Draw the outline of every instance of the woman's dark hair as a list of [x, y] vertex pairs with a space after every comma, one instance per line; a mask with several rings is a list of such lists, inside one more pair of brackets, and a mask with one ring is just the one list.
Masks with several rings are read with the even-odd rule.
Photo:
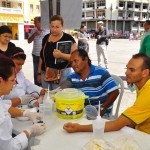
[[13, 74], [13, 70], [15, 69], [15, 65], [13, 61], [9, 58], [1, 54], [0, 55], [0, 77], [4, 79], [3, 80], [7, 81], [9, 77]]
[[50, 23], [53, 21], [60, 21], [62, 26], [63, 26], [64, 22], [62, 17], [59, 15], [55, 15], [51, 17], [53, 18], [50, 19]]
[[13, 47], [12, 49], [11, 47], [9, 51], [6, 51], [5, 55], [11, 58], [12, 59], [21, 59], [26, 60], [26, 54], [25, 54], [23, 49], [19, 47]]
[[138, 53], [132, 56], [133, 60], [134, 59], [142, 58], [143, 60], [143, 61], [142, 69], [149, 69], [150, 71], [150, 57], [143, 53]]
[[9, 33], [12, 34], [12, 32], [10, 28], [8, 26], [4, 25], [2, 26], [0, 26], [0, 35], [5, 33]]
[[91, 60], [88, 55], [88, 54], [85, 50], [79, 49], [77, 49], [70, 54], [73, 54], [77, 52], [78, 52], [79, 56], [83, 59], [81, 60], [85, 60], [86, 56], [88, 59], [88, 63], [89, 67], [91, 64]]

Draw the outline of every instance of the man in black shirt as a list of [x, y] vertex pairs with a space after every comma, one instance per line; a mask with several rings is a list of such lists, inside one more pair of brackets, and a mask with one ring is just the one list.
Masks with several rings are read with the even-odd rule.
[[108, 33], [108, 29], [103, 26], [104, 22], [103, 24], [103, 21], [99, 21], [98, 24], [98, 29], [96, 33], [95, 32], [97, 40], [96, 45], [97, 54], [98, 60], [98, 65], [100, 66], [102, 65], [101, 56], [101, 55], [103, 56], [106, 69], [108, 69], [108, 59], [107, 52], [108, 38], [109, 34]]

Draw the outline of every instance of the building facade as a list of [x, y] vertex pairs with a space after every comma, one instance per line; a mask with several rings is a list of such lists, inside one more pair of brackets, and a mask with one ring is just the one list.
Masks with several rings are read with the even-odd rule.
[[34, 17], [36, 16], [40, 16], [40, 4], [39, 0], [0, 0], [0, 26], [3, 25], [7, 25], [11, 28], [12, 32], [12, 39], [17, 39], [22, 40], [26, 38], [27, 38], [27, 35], [29, 31], [30, 33], [30, 29], [34, 27], [33, 20]]
[[125, 33], [135, 32], [139, 33], [144, 30], [143, 27], [143, 25], [144, 21], [149, 19], [150, 17], [150, 0], [83, 0], [82, 17], [82, 23], [85, 23], [89, 29], [96, 30], [97, 28], [97, 23], [99, 20], [103, 20], [105, 24], [105, 26], [109, 29], [111, 33], [118, 31]]

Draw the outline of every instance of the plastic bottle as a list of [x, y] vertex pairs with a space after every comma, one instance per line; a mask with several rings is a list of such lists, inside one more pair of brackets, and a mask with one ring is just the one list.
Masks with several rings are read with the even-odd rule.
[[[106, 121], [102, 119], [100, 115], [100, 111], [99, 110], [98, 115], [96, 120], [93, 120], [93, 135], [94, 139], [99, 139], [103, 137], [104, 135], [105, 122]], [[100, 107], [100, 101], [99, 103], [99, 109]]]
[[43, 102], [43, 115], [50, 115], [52, 112], [52, 107], [53, 103], [51, 97], [50, 99], [49, 90], [49, 86], [48, 88], [48, 92], [46, 93], [45, 94]]

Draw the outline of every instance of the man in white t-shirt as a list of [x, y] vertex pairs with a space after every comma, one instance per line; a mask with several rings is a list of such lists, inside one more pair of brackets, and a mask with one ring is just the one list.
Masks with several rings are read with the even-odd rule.
[[41, 26], [41, 17], [35, 17], [34, 20], [35, 28], [33, 28], [29, 34], [28, 41], [29, 45], [33, 40], [33, 48], [32, 53], [33, 59], [34, 75], [34, 84], [39, 85], [36, 80], [37, 80], [37, 73], [39, 60], [41, 48], [42, 48], [42, 40], [45, 35], [49, 33], [49, 30], [42, 29]]

